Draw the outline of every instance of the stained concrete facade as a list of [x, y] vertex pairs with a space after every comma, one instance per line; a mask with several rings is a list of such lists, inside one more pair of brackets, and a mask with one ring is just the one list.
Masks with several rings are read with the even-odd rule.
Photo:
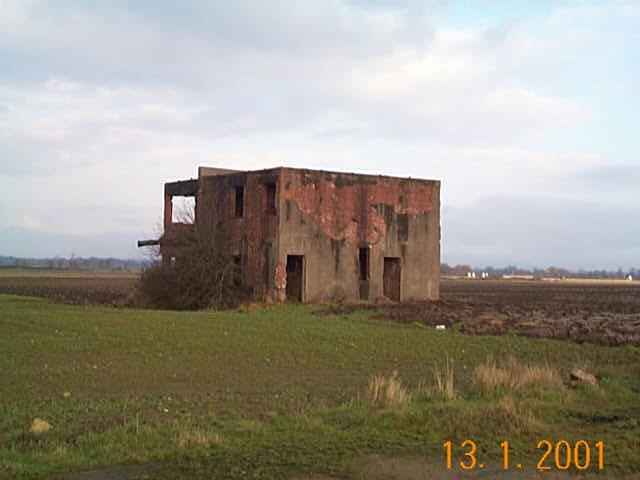
[[[165, 183], [164, 234], [159, 244], [165, 262], [178, 253], [173, 240], [187, 229], [212, 238], [223, 238], [235, 260], [240, 266], [243, 283], [251, 288], [256, 298], [282, 301], [289, 299], [310, 302], [333, 300], [357, 300], [374, 301], [382, 297], [398, 301], [437, 299], [439, 294], [440, 248], [440, 181], [307, 170], [282, 167], [257, 171], [235, 171], [200, 167], [197, 179]], [[195, 219], [192, 225], [172, 222], [172, 200], [174, 196], [195, 196]]]

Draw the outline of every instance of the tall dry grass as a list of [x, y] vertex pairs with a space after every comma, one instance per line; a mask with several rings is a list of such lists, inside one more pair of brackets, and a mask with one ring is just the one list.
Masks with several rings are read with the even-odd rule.
[[173, 438], [175, 445], [180, 449], [188, 449], [198, 447], [206, 447], [212, 445], [220, 445], [223, 441], [223, 437], [221, 434], [212, 432], [202, 429], [187, 429], [179, 431]]
[[474, 384], [478, 387], [487, 392], [499, 390], [517, 391], [529, 388], [539, 388], [562, 389], [564, 386], [561, 376], [555, 368], [548, 364], [535, 366], [522, 364], [516, 359], [510, 356], [505, 366], [501, 367], [496, 364], [495, 360], [489, 359], [484, 363], [477, 366], [474, 372]]
[[398, 376], [398, 372], [394, 371], [391, 376], [387, 377], [380, 375], [372, 377], [369, 383], [368, 391], [370, 404], [374, 406], [395, 407], [406, 405], [410, 399], [410, 395], [407, 390], [402, 384]]
[[441, 397], [449, 400], [455, 398], [454, 371], [453, 361], [447, 354], [443, 365], [440, 365], [436, 362], [433, 369], [434, 377], [433, 393]]
[[524, 407], [516, 401], [512, 395], [508, 394], [486, 408], [483, 414], [486, 420], [489, 420], [496, 424], [501, 424], [506, 431], [511, 431], [518, 432], [530, 430], [539, 426], [532, 412]]

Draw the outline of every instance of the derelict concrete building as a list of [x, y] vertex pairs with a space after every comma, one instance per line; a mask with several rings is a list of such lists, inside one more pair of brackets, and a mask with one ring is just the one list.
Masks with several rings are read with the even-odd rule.
[[[306, 302], [334, 300], [375, 300], [383, 296], [396, 301], [437, 299], [439, 295], [440, 249], [440, 181], [320, 171], [280, 167], [256, 171], [237, 171], [200, 167], [197, 179], [166, 183], [164, 189], [164, 234], [159, 241], [163, 261], [169, 266], [171, 258], [179, 254], [173, 241], [185, 229], [194, 229], [197, 235], [222, 236], [240, 269], [243, 283], [250, 288], [256, 298], [280, 301], [291, 299]], [[173, 201], [174, 196], [190, 196], [195, 198], [195, 216], [193, 224], [173, 222]]]

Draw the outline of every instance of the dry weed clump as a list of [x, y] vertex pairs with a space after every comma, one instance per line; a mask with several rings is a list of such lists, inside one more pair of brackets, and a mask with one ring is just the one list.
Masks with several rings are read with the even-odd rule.
[[398, 377], [398, 372], [394, 371], [390, 377], [386, 377], [381, 375], [374, 376], [369, 383], [369, 396], [370, 404], [374, 406], [395, 407], [406, 405], [410, 399], [410, 395]]
[[217, 433], [213, 433], [200, 429], [191, 429], [189, 430], [181, 430], [174, 438], [174, 442], [179, 449], [187, 449], [197, 447], [204, 447], [222, 443], [222, 436]]
[[511, 356], [504, 367], [499, 367], [493, 359], [477, 366], [474, 373], [474, 384], [485, 391], [492, 391], [503, 389], [510, 391], [516, 391], [528, 388], [539, 388], [562, 389], [564, 385], [561, 377], [555, 368], [548, 364], [538, 366], [524, 365]]
[[499, 400], [496, 404], [491, 406], [484, 412], [485, 418], [503, 426], [507, 430], [518, 432], [528, 430], [536, 426], [537, 424], [532, 412], [519, 406], [511, 395], [507, 395]]
[[443, 398], [450, 400], [455, 398], [454, 375], [453, 360], [446, 354], [444, 365], [440, 366], [437, 362], [434, 366], [434, 383], [433, 392]]

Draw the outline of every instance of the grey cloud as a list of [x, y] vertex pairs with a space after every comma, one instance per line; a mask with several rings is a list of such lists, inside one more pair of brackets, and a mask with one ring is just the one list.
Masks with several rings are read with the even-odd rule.
[[[38, 95], [44, 81], [53, 75], [79, 83], [80, 91], [59, 92], [59, 99], [70, 102], [72, 110], [67, 121], [95, 131], [84, 138], [100, 136], [110, 124], [127, 127], [134, 123], [142, 132], [168, 130], [188, 131], [195, 138], [279, 132], [314, 133], [420, 141], [427, 139], [456, 143], [489, 144], [497, 140], [514, 139], [586, 117], [582, 107], [574, 102], [539, 95], [528, 89], [501, 86], [494, 81], [512, 68], [493, 60], [506, 52], [511, 26], [469, 30], [457, 35], [444, 34], [424, 8], [412, 5], [402, 8], [384, 3], [372, 7], [335, 0], [316, 2], [279, 0], [257, 9], [254, 2], [187, 2], [178, 8], [172, 3], [159, 2], [88, 4], [39, 2], [23, 8], [20, 3], [7, 3], [4, 25], [0, 19], [0, 43], [14, 55], [19, 52], [28, 82], [20, 87], [26, 97]], [[191, 113], [181, 124], [165, 120], [161, 110], [156, 116], [145, 114], [149, 100], [126, 92], [126, 85], [155, 94], [154, 106], [170, 106], [170, 113]], [[77, 98], [94, 97], [98, 100], [77, 102]], [[73, 119], [84, 112], [95, 117]], [[24, 82], [20, 75], [7, 78]]]
[[478, 265], [494, 264], [501, 265], [516, 263], [521, 265], [534, 266], [560, 265], [575, 268], [583, 267], [587, 268], [606, 267], [611, 268], [637, 266], [640, 260], [640, 204], [623, 207], [601, 203], [555, 197], [487, 197], [466, 208], [444, 207], [442, 216], [444, 260], [452, 263], [463, 262]]
[[[349, 57], [353, 60], [364, 55], [388, 53], [401, 44], [415, 42], [422, 43], [429, 34], [431, 26], [415, 16], [393, 10], [372, 10], [334, 0], [324, 2], [278, 1], [261, 4], [246, 1], [232, 2], [184, 2], [180, 4], [159, 2], [115, 2], [96, 5], [87, 3], [55, 4], [39, 3], [30, 7], [7, 9], [5, 22], [0, 21], [0, 43], [9, 46], [29, 61], [18, 62], [30, 71], [34, 63], [82, 78], [81, 72], [98, 71], [108, 78], [114, 70], [132, 82], [141, 74], [144, 81], [152, 81], [155, 74], [170, 79], [177, 74], [199, 74], [211, 82], [231, 65], [257, 57], [268, 60], [282, 55], [305, 62]], [[81, 68], [69, 58], [82, 60]]]
[[567, 179], [567, 182], [577, 182], [579, 185], [591, 188], [614, 190], [632, 190], [637, 193], [640, 185], [640, 165], [604, 165], [596, 167], [580, 172], [574, 176]]
[[[159, 222], [160, 220], [162, 206], [152, 207], [141, 207], [137, 205], [131, 205], [127, 206], [120, 204], [103, 205], [93, 204], [90, 200], [87, 204], [72, 206], [66, 206], [58, 207], [56, 213], [62, 218], [70, 218], [72, 225], [61, 225], [58, 231], [71, 230], [81, 230], [81, 225], [96, 224], [101, 226], [100, 230], [108, 232], [125, 232], [138, 230], [141, 226], [140, 219], [143, 218], [150, 220], [156, 217]], [[145, 226], [149, 227], [143, 230], [152, 233], [154, 225], [150, 222]]]
[[109, 233], [97, 235], [75, 235], [54, 233], [18, 228], [7, 228], [0, 231], [0, 254], [6, 256], [29, 257], [50, 257], [57, 256], [68, 257], [72, 255], [87, 257], [91, 256], [104, 257], [133, 258], [142, 258], [145, 254], [138, 249], [135, 242], [141, 237], [137, 232]]

